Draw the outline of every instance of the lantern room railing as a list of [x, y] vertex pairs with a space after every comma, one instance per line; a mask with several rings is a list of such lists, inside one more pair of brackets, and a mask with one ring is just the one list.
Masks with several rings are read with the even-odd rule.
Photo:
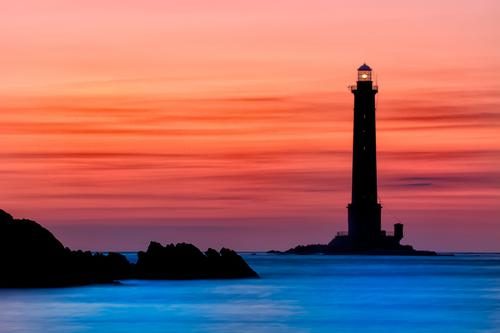
[[[358, 87], [357, 89], [357, 85], [350, 85], [349, 87], [348, 85], [348, 90], [349, 88], [352, 92], [357, 91]], [[372, 88], [373, 91], [378, 91], [378, 87], [377, 85], [373, 85]]]

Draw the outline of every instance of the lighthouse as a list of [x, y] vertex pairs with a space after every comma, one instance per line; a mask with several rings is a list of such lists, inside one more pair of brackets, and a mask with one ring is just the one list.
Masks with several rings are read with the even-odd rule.
[[400, 245], [400, 241], [403, 237], [403, 227], [402, 223], [396, 223], [392, 234], [382, 230], [382, 206], [379, 202], [377, 188], [376, 102], [376, 96], [378, 92], [378, 86], [373, 84], [371, 67], [365, 63], [357, 69], [357, 80], [355, 85], [350, 86], [350, 90], [354, 97], [353, 129], [352, 173], [351, 202], [347, 205], [348, 215], [348, 232], [339, 232], [335, 238], [328, 244], [327, 252], [372, 251], [412, 251], [410, 247]]
[[285, 253], [302, 254], [358, 254], [381, 255], [436, 255], [436, 252], [416, 250], [410, 245], [403, 245], [399, 243], [403, 237], [403, 224], [395, 223], [393, 232], [387, 232], [382, 229], [382, 206], [378, 198], [377, 179], [376, 110], [376, 96], [378, 92], [378, 86], [373, 84], [371, 67], [365, 63], [358, 68], [356, 84], [349, 87], [354, 97], [353, 128], [353, 136], [351, 202], [347, 206], [348, 231], [339, 232], [328, 244], [318, 244], [300, 245], [290, 249]]
[[351, 201], [348, 205], [348, 235], [353, 242], [363, 244], [374, 243], [381, 235], [381, 205], [378, 201], [377, 188], [376, 124], [376, 106], [375, 99], [379, 88], [372, 83], [372, 70], [368, 65], [364, 64], [358, 68], [356, 85], [350, 87], [351, 91], [354, 96], [353, 139], [352, 172], [352, 192]]

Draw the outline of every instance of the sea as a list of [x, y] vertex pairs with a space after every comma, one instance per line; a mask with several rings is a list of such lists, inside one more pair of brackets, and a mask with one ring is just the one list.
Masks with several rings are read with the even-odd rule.
[[[0, 333], [58, 332], [71, 333], [145, 333], [188, 332], [273, 333], [326, 332], [331, 333], [354, 332], [370, 333], [375, 332], [436, 332], [441, 333], [500, 332], [500, 254], [457, 254], [432, 257], [346, 256], [303, 256], [260, 253], [242, 253], [243, 257], [260, 275], [259, 279], [179, 281], [123, 281], [118, 285], [105, 285], [52, 289], [0, 290]], [[132, 261], [136, 259], [134, 253], [125, 253]]]

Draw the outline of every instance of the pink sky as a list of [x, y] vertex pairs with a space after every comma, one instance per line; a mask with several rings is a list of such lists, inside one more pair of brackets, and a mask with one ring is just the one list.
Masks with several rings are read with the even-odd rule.
[[500, 67], [500, 3], [496, 1], [441, 1], [437, 2], [367, 1], [84, 1], [13, 1], [0, 3], [0, 38], [2, 42], [0, 68], [0, 207], [16, 216], [35, 219], [55, 232], [70, 248], [130, 250], [144, 248], [151, 238], [163, 242], [190, 241], [204, 248], [226, 246], [241, 250], [285, 249], [299, 243], [328, 242], [337, 231], [345, 230], [350, 192], [353, 99], [346, 86], [355, 82], [355, 69], [364, 61], [374, 68], [380, 89], [378, 100], [379, 191], [383, 205], [383, 225], [387, 229], [400, 220], [406, 225], [406, 242], [420, 248], [454, 251], [500, 251], [500, 81], [497, 74]]

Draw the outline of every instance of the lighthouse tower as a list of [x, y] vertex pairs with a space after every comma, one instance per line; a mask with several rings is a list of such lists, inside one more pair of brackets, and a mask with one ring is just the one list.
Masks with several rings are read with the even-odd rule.
[[351, 201], [348, 205], [348, 232], [343, 231], [338, 233], [329, 243], [324, 245], [320, 244], [300, 245], [286, 251], [287, 253], [304, 254], [313, 254], [317, 253], [330, 254], [359, 254], [382, 255], [437, 255], [432, 251], [415, 251], [411, 245], [401, 245], [400, 242], [404, 235], [403, 230], [403, 224], [399, 223], [394, 224], [394, 231], [389, 233], [381, 229], [381, 215], [382, 207], [378, 199], [377, 188], [376, 122], [376, 106], [375, 99], [379, 88], [372, 82], [372, 70], [366, 63], [358, 68], [356, 85], [349, 86], [354, 98], [353, 133], [352, 184], [352, 192]]
[[348, 207], [348, 235], [352, 242], [367, 245], [378, 241], [381, 235], [381, 205], [378, 201], [377, 188], [376, 123], [375, 97], [379, 88], [372, 83], [372, 69], [364, 63], [358, 70], [357, 81], [356, 85], [350, 87], [354, 97], [354, 117], [353, 140], [352, 181], [352, 200]]
[[372, 81], [372, 70], [366, 63], [358, 68], [356, 85], [349, 86], [354, 98], [353, 135], [352, 184], [351, 203], [348, 204], [348, 232], [339, 232], [335, 238], [328, 244], [327, 251], [331, 253], [340, 252], [387, 251], [410, 251], [410, 247], [400, 245], [400, 241], [403, 237], [403, 225], [399, 223], [395, 224], [393, 233], [388, 233], [381, 228], [381, 215], [382, 207], [378, 200], [377, 185], [376, 122], [376, 105], [375, 101], [378, 88]]
[[437, 255], [432, 251], [423, 251], [415, 250], [412, 246], [399, 244], [404, 235], [402, 223], [395, 223], [393, 232], [383, 231], [381, 225], [381, 215], [382, 207], [378, 199], [377, 188], [376, 122], [376, 106], [375, 99], [379, 88], [372, 82], [372, 70], [366, 63], [358, 68], [356, 85], [349, 86], [354, 98], [353, 133], [352, 184], [352, 192], [351, 201], [348, 205], [348, 231], [339, 232], [329, 243], [324, 245], [320, 244], [300, 245], [286, 251], [287, 253], [304, 254], [313, 254], [317, 253], [330, 254], [359, 254], [382, 255]]

